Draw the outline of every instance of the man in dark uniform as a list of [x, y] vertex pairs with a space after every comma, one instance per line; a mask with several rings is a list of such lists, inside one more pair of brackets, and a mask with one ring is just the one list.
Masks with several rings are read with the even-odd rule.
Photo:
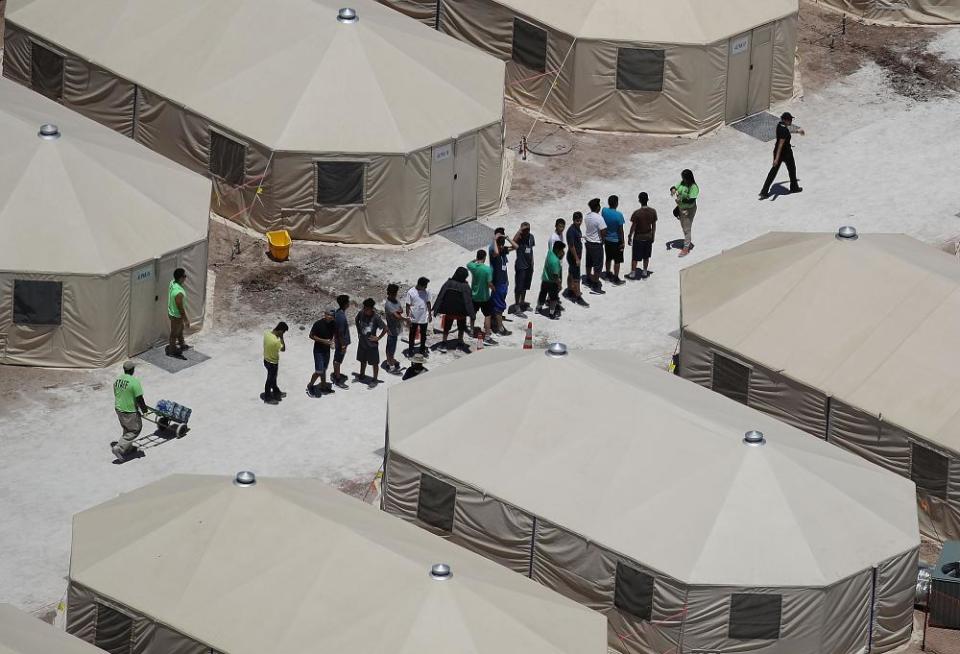
[[[779, 171], [781, 164], [786, 164], [790, 179], [790, 193], [797, 193], [802, 192], [802, 188], [798, 185], [796, 171], [796, 167], [791, 144], [791, 128], [793, 121], [793, 116], [788, 112], [784, 112], [776, 129], [776, 142], [774, 151], [773, 164], [758, 197], [762, 200], [769, 198], [769, 191]], [[798, 134], [805, 135], [804, 130], [798, 129]]]

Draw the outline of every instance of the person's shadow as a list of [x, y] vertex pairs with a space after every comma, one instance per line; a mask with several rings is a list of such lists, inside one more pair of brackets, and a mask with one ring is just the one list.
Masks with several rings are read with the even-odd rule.
[[774, 201], [780, 196], [790, 195], [791, 193], [788, 187], [782, 182], [777, 182], [771, 186], [769, 193], [769, 200]]

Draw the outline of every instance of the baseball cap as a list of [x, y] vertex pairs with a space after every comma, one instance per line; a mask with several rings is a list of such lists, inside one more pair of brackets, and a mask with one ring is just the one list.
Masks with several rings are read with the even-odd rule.
[[126, 360], [123, 364], [123, 368], [124, 372], [128, 372], [134, 371], [136, 363], [132, 360]]
[[781, 116], [782, 121], [783, 120], [791, 120], [793, 119], [793, 115], [789, 112], [784, 112]]

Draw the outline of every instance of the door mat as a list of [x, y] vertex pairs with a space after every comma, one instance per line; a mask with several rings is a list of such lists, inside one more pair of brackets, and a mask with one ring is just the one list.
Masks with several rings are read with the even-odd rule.
[[731, 127], [741, 132], [764, 142], [771, 142], [775, 140], [776, 136], [776, 128], [780, 119], [768, 112], [761, 112], [731, 124]]
[[210, 357], [191, 348], [183, 352], [185, 359], [186, 360], [167, 356], [165, 352], [166, 344], [156, 347], [141, 354], [137, 358], [147, 362], [172, 374], [176, 373], [199, 364], [210, 359]]

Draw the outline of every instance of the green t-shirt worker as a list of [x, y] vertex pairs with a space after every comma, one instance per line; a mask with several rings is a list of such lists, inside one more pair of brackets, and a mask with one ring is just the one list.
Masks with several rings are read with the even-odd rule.
[[183, 286], [186, 279], [186, 271], [182, 268], [178, 268], [173, 272], [173, 277], [168, 287], [168, 314], [170, 322], [170, 333], [166, 352], [167, 356], [182, 359], [186, 358], [183, 354], [184, 350], [189, 349], [184, 340], [184, 328], [189, 328], [190, 324], [186, 311], [186, 292]]
[[142, 430], [141, 414], [147, 413], [148, 409], [144, 399], [141, 382], [134, 376], [135, 368], [135, 362], [128, 360], [123, 365], [123, 374], [115, 380], [113, 387], [115, 400], [115, 408], [122, 430], [121, 438], [110, 446], [116, 459], [122, 462], [126, 459], [130, 452], [137, 449], [134, 442]]
[[472, 329], [475, 338], [484, 339], [489, 337], [493, 312], [491, 297], [494, 288], [492, 267], [486, 263], [487, 253], [486, 249], [479, 249], [476, 253], [476, 258], [466, 265], [471, 275], [471, 292], [475, 313], [478, 309], [483, 315], [483, 328], [482, 332], [478, 330], [475, 322], [476, 313], [471, 317]]
[[540, 290], [538, 298], [536, 311], [552, 319], [559, 319], [560, 311], [559, 293], [562, 281], [562, 261], [566, 245], [561, 241], [555, 241], [552, 248], [547, 254], [544, 265]]
[[684, 244], [678, 256], [683, 257], [688, 255], [693, 246], [692, 239], [692, 224], [697, 211], [697, 200], [699, 196], [699, 189], [691, 170], [686, 169], [681, 172], [681, 182], [675, 187], [671, 188], [671, 194], [677, 203], [677, 211], [676, 215], [680, 222], [684, 238]]
[[267, 404], [277, 404], [287, 395], [278, 388], [277, 384], [280, 353], [286, 350], [284, 336], [289, 329], [288, 325], [281, 320], [274, 329], [266, 331], [263, 338], [263, 363], [267, 373], [264, 391], [259, 397]]

